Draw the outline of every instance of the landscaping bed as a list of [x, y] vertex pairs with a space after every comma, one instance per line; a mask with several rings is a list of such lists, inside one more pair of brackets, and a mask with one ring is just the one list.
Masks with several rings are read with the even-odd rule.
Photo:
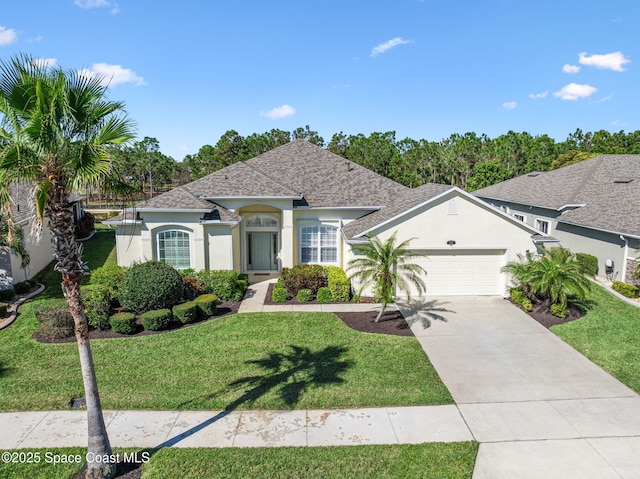
[[375, 320], [379, 311], [374, 311], [358, 312], [338, 312], [334, 313], [349, 327], [355, 330], [363, 332], [401, 336], [415, 336], [399, 310], [386, 310], [377, 323]]
[[542, 325], [548, 329], [555, 325], [564, 324], [579, 319], [583, 316], [583, 312], [577, 307], [573, 305], [569, 305], [568, 310], [568, 315], [564, 318], [560, 318], [551, 314], [549, 311], [549, 307], [543, 303], [534, 304], [532, 311], [528, 312], [519, 304], [510, 299], [509, 300], [510, 302], [530, 316]]
[[[216, 315], [208, 318], [199, 319], [191, 323], [183, 324], [179, 322], [173, 322], [165, 329], [157, 331], [148, 330], [144, 329], [139, 318], [137, 320], [138, 331], [133, 334], [122, 334], [110, 329], [105, 329], [101, 330], [93, 327], [89, 327], [89, 340], [100, 339], [118, 338], [137, 337], [164, 333], [169, 331], [173, 331], [190, 327], [210, 320], [237, 313], [241, 303], [232, 301], [221, 301], [217, 306], [217, 311]], [[63, 338], [54, 338], [44, 335], [39, 329], [31, 336], [37, 341], [43, 343], [67, 343], [76, 341], [75, 335]]]

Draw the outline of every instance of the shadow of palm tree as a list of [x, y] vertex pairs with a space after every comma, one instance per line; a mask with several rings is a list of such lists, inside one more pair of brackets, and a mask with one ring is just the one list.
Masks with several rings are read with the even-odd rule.
[[410, 328], [415, 324], [420, 324], [425, 328], [430, 328], [433, 320], [447, 322], [447, 318], [441, 313], [449, 313], [456, 314], [455, 310], [445, 309], [444, 305], [450, 304], [436, 299], [427, 300], [425, 299], [413, 299], [409, 301], [402, 299], [396, 301], [398, 308], [404, 317]]
[[246, 361], [246, 364], [252, 364], [259, 367], [264, 373], [241, 378], [232, 382], [224, 390], [194, 398], [180, 405], [184, 406], [214, 398], [231, 390], [243, 391], [237, 399], [227, 405], [222, 412], [205, 421], [157, 446], [156, 449], [172, 446], [223, 418], [245, 403], [252, 403], [269, 392], [275, 391], [284, 403], [289, 406], [295, 405], [303, 394], [311, 388], [328, 384], [336, 384], [344, 382], [343, 375], [354, 363], [350, 360], [340, 358], [349, 350], [341, 346], [328, 346], [321, 350], [315, 352], [306, 347], [289, 345], [290, 352], [282, 353], [278, 352], [270, 353], [263, 358]]

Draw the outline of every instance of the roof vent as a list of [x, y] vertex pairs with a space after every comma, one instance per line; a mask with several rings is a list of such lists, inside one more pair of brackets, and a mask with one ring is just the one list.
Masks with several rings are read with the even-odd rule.
[[616, 179], [612, 182], [619, 184], [624, 184], [631, 183], [633, 180], [633, 178], [619, 178], [621, 179]]
[[540, 175], [540, 173], [534, 172], [527, 175], [529, 177], [536, 177]]

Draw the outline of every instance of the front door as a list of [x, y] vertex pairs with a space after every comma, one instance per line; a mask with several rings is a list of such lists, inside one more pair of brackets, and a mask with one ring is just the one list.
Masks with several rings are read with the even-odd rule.
[[255, 271], [270, 271], [278, 269], [277, 256], [277, 232], [258, 232], [254, 231], [247, 233], [248, 258], [248, 270]]

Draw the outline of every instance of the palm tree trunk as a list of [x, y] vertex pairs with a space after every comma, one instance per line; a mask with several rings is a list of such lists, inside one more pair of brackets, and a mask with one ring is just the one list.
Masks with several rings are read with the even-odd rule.
[[115, 477], [116, 464], [103, 461], [111, 456], [112, 452], [103, 416], [95, 371], [88, 334], [88, 326], [80, 290], [80, 284], [83, 274], [81, 255], [82, 247], [75, 240], [75, 228], [72, 209], [67, 201], [55, 203], [51, 202], [47, 205], [47, 212], [56, 262], [56, 269], [62, 273], [62, 290], [66, 297], [75, 326], [75, 334], [77, 342], [86, 400], [88, 432], [88, 459], [95, 459], [87, 464], [86, 479], [109, 478]]
[[383, 301], [381, 309], [377, 316], [376, 317], [375, 322], [377, 323], [384, 312], [386, 308], [387, 304], [388, 303], [384, 302]]

